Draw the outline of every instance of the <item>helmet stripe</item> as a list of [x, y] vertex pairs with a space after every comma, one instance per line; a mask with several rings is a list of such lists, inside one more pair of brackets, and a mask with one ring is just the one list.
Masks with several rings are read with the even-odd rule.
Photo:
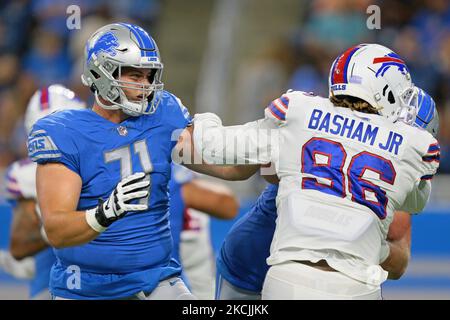
[[[136, 31], [130, 24], [122, 23], [120, 24], [123, 25], [127, 27], [133, 34], [136, 38], [138, 42], [139, 47], [142, 48], [144, 47], [142, 40], [140, 36]], [[143, 56], [143, 52], [141, 49], [141, 56]]]
[[427, 94], [426, 94], [421, 88], [419, 92], [418, 107], [418, 112], [417, 117], [421, 119], [424, 123], [428, 124], [432, 119], [434, 114], [435, 106], [434, 100]]
[[41, 89], [40, 102], [40, 110], [43, 111], [49, 109], [49, 94], [48, 87], [43, 87], [45, 88]]
[[[143, 44], [142, 49], [154, 49], [155, 47], [151, 41], [149, 36], [142, 28], [132, 25], [131, 24], [131, 28], [133, 28], [139, 36], [140, 37]], [[141, 51], [141, 54], [143, 54], [143, 56], [149, 56], [150, 51]]]
[[[139, 27], [134, 25], [122, 23], [122, 25], [126, 26], [133, 33], [137, 39], [139, 43], [139, 47], [142, 49], [156, 49], [156, 47], [154, 43], [151, 38], [146, 31]], [[141, 56], [155, 56], [156, 52], [141, 50]]]
[[349, 63], [351, 59], [351, 58], [358, 49], [362, 47], [362, 45], [358, 45], [347, 50], [337, 59], [333, 68], [332, 80], [332, 84], [339, 83], [348, 83], [347, 75], [347, 71]]

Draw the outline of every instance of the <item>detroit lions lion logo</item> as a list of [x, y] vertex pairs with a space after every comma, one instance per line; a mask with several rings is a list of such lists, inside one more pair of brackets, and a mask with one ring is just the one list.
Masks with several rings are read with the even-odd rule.
[[89, 50], [88, 53], [88, 61], [89, 61], [94, 53], [98, 56], [98, 53], [104, 51], [102, 52], [108, 53], [113, 56], [116, 55], [115, 49], [119, 46], [118, 40], [115, 35], [111, 32], [107, 32], [101, 36]]
[[381, 67], [379, 69], [376, 74], [376, 78], [377, 77], [381, 74], [381, 76], [384, 76], [385, 72], [392, 66], [396, 66], [400, 72], [404, 75], [405, 75], [409, 72], [405, 63], [398, 55], [392, 52], [386, 56], [377, 58], [374, 58], [373, 63], [373, 64], [382, 63]]

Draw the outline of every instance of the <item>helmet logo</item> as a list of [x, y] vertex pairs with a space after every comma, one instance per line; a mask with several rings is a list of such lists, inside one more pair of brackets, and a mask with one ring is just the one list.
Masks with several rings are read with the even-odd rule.
[[117, 129], [117, 130], [119, 134], [119, 135], [123, 136], [127, 136], [128, 132], [127, 128], [123, 126], [119, 126]]
[[104, 52], [109, 54], [113, 56], [116, 55], [115, 49], [119, 46], [118, 40], [115, 35], [111, 32], [107, 32], [97, 39], [97, 40], [91, 48], [89, 48], [88, 55], [88, 61], [89, 61], [94, 53], [95, 53], [97, 56], [99, 52]]
[[399, 68], [398, 69], [403, 75], [407, 75], [408, 71], [408, 70], [404, 61], [396, 54], [392, 52], [386, 56], [382, 57], [374, 58], [373, 60], [373, 64], [383, 63], [379, 69], [376, 73], [376, 77], [377, 77], [381, 74], [383, 77], [385, 73], [391, 66], [395, 66]]

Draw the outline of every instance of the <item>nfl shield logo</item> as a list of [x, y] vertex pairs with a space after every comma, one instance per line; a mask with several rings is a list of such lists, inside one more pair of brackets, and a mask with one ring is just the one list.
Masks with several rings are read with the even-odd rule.
[[119, 135], [124, 136], [126, 136], [128, 133], [127, 128], [123, 126], [119, 126], [117, 129], [117, 130], [119, 134]]

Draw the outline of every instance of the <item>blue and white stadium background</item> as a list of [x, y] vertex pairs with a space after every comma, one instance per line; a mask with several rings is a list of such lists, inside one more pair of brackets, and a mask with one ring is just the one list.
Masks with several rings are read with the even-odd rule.
[[[412, 242], [412, 258], [406, 274], [400, 280], [386, 282], [383, 293], [386, 298], [439, 299], [450, 299], [450, 126], [446, 125], [450, 122], [450, 1], [400, 0], [383, 1], [379, 0], [198, 0], [194, 2], [182, 0], [2, 0], [0, 4], [0, 173], [1, 177], [8, 164], [26, 155], [25, 136], [21, 123], [28, 99], [36, 89], [54, 83], [63, 83], [91, 104], [92, 98], [88, 89], [79, 83], [85, 39], [96, 29], [108, 23], [120, 21], [136, 23], [149, 31], [158, 43], [164, 65], [163, 77], [165, 88], [180, 97], [191, 113], [211, 111], [217, 113], [227, 125], [247, 122], [262, 117], [264, 107], [272, 100], [288, 89], [312, 91], [320, 95], [327, 95], [327, 76], [332, 60], [347, 48], [360, 43], [380, 43], [391, 48], [406, 60], [415, 83], [434, 97], [440, 116], [440, 132], [438, 137], [441, 147], [441, 162], [438, 176], [434, 180], [432, 199], [424, 212], [413, 219]], [[0, 299], [26, 298], [26, 282], [14, 280], [0, 271]], [[241, 197], [241, 215], [250, 206], [261, 186], [253, 180], [245, 184], [231, 185]], [[0, 248], [7, 248], [11, 217], [10, 207], [0, 199]], [[214, 248], [218, 248], [225, 234], [234, 221], [224, 222], [214, 220], [211, 225]], [[0, 191], [4, 185], [0, 177]]]

